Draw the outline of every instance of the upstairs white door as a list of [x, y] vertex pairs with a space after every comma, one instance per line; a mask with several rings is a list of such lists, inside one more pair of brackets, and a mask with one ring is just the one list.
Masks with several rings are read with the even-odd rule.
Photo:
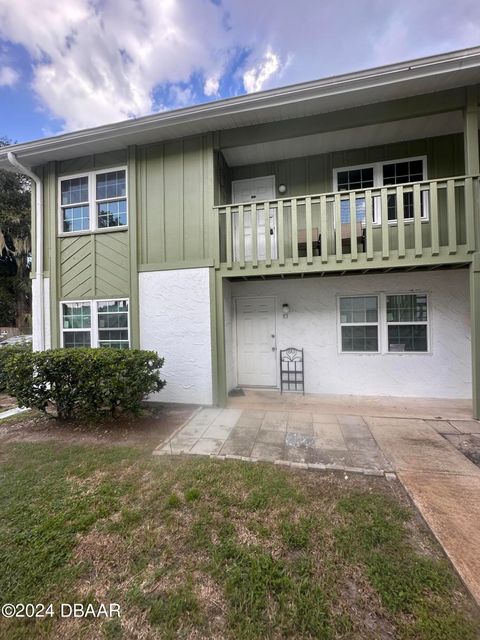
[[[232, 203], [245, 203], [275, 200], [275, 176], [265, 176], [257, 178], [232, 181]], [[263, 261], [266, 257], [265, 238], [265, 208], [260, 204], [257, 208], [257, 258]], [[244, 215], [245, 261], [252, 261], [252, 226], [251, 213], [247, 210]], [[269, 213], [270, 229], [266, 234], [270, 236], [272, 260], [277, 258], [276, 223], [276, 208], [270, 207]], [[238, 260], [239, 254], [239, 241], [238, 214], [234, 214], [233, 222], [234, 230], [234, 259]]]
[[236, 298], [237, 351], [237, 369], [238, 385], [251, 386], [274, 387], [277, 382], [277, 362], [275, 312], [275, 298], [265, 297], [267, 298]]

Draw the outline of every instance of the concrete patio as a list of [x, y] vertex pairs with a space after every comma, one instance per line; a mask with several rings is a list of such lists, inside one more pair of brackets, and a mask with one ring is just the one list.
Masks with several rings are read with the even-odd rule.
[[290, 463], [315, 468], [342, 469], [380, 474], [391, 468], [380, 450], [363, 417], [352, 415], [318, 414], [306, 411], [272, 411], [204, 408], [193, 416], [181, 430], [154, 452], [158, 454], [178, 454], [182, 453], [234, 457], [255, 460]]
[[175, 434], [155, 451], [155, 455], [184, 453], [239, 458], [305, 466], [320, 469], [324, 468], [348, 470], [369, 473], [384, 473], [394, 469], [393, 461], [378, 444], [375, 431], [376, 420], [387, 424], [391, 420], [416, 420], [416, 426], [424, 425], [428, 430], [448, 433], [452, 437], [459, 434], [455, 421], [465, 424], [479, 424], [471, 420], [471, 402], [466, 400], [446, 400], [432, 399], [301, 394], [287, 393], [282, 395], [276, 390], [247, 389], [242, 396], [229, 398], [228, 408], [202, 408]]
[[336, 415], [350, 415], [390, 417], [407, 417], [427, 419], [464, 420], [472, 420], [472, 401], [468, 399], [426, 398], [416, 397], [368, 396], [317, 394], [281, 393], [277, 390], [255, 389], [244, 389], [242, 396], [228, 397], [228, 408], [268, 411], [307, 411], [315, 414]]

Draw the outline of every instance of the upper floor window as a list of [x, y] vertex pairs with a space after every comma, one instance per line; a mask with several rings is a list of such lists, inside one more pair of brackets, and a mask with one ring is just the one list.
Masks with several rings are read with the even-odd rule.
[[[424, 161], [420, 159], [399, 162], [382, 164], [383, 185], [397, 185], [405, 183], [420, 182], [424, 179]], [[414, 218], [413, 191], [403, 193], [403, 210], [405, 219], [409, 220]], [[387, 202], [387, 216], [389, 221], [395, 221], [397, 218], [397, 209], [398, 205], [396, 195], [388, 195]], [[422, 198], [420, 203], [421, 211], [421, 217], [426, 217], [426, 209], [425, 198]]]
[[65, 178], [60, 178], [60, 233], [76, 233], [103, 229], [123, 227], [127, 225], [127, 182], [126, 169], [116, 169], [114, 170], [90, 172], [84, 175]]
[[[357, 191], [368, 189], [419, 182], [427, 179], [426, 157], [420, 157], [395, 161], [379, 162], [334, 170], [334, 189], [338, 191]], [[414, 219], [414, 203], [412, 190], [403, 193], [403, 216], [406, 221]], [[389, 194], [387, 198], [387, 220], [392, 223], [397, 221], [398, 206], [396, 194]], [[356, 198], [356, 221], [365, 224], [365, 198], [362, 194]], [[378, 225], [381, 221], [381, 207], [380, 196], [373, 193], [373, 222]], [[350, 201], [344, 198], [341, 202], [341, 223], [345, 224], [350, 222]], [[420, 203], [421, 219], [428, 219], [428, 193], [423, 191]]]

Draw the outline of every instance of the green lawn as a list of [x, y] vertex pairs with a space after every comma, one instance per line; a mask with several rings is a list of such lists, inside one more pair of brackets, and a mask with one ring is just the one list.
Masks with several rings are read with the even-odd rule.
[[398, 485], [382, 479], [295, 471], [271, 465], [193, 458], [153, 458], [133, 448], [28, 444], [5, 446], [0, 452], [0, 599], [4, 602], [54, 603], [56, 612], [60, 603], [120, 603], [122, 617], [109, 620], [45, 618], [36, 622], [0, 619], [0, 638], [37, 638], [162, 638], [278, 638], [466, 640], [479, 636], [479, 614], [440, 551], [408, 503]]

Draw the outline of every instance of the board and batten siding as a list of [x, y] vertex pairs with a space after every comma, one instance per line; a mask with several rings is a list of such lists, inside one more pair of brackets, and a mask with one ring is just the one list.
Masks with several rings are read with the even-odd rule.
[[137, 175], [139, 214], [139, 263], [142, 270], [148, 271], [167, 267], [196, 266], [205, 266], [211, 262], [213, 253], [212, 241], [214, 236], [212, 211], [214, 182], [213, 173], [213, 147], [211, 134], [182, 140], [149, 145], [138, 149], [137, 164]]
[[371, 163], [422, 156], [427, 156], [427, 170], [429, 179], [464, 175], [464, 151], [462, 134], [454, 134], [444, 136], [387, 144], [364, 148], [340, 151], [317, 155], [229, 168], [231, 179], [235, 180], [253, 178], [275, 174], [276, 185], [283, 184], [287, 185], [287, 196], [294, 196], [334, 192], [333, 175], [334, 169]]

